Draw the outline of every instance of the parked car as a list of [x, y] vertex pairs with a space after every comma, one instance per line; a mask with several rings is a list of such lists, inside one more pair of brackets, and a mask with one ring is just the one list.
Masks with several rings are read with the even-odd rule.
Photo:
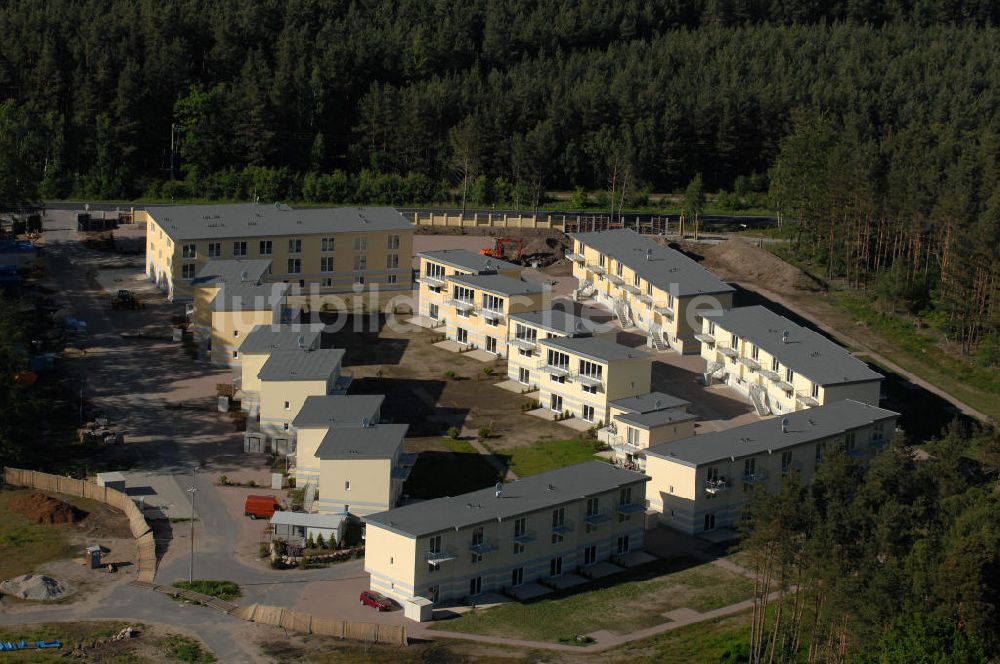
[[252, 519], [270, 519], [273, 515], [275, 511], [280, 511], [280, 506], [274, 496], [266, 495], [248, 495], [245, 501], [244, 514]]
[[392, 609], [392, 601], [380, 593], [372, 591], [363, 591], [360, 595], [360, 604], [370, 606], [379, 611], [388, 611]]

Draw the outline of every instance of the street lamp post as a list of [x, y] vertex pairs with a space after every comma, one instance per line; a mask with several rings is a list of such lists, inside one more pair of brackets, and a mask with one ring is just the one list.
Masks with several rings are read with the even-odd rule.
[[187, 490], [190, 495], [191, 506], [190, 519], [190, 550], [189, 573], [189, 582], [193, 584], [194, 576], [194, 529], [195, 513], [194, 508], [195, 498], [195, 494], [197, 490], [196, 483], [197, 466], [192, 468], [192, 483], [191, 488]]

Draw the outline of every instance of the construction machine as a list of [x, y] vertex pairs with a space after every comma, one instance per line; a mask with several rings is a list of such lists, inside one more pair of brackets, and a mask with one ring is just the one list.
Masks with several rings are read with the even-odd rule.
[[513, 262], [517, 262], [521, 259], [525, 246], [525, 242], [523, 238], [513, 237], [500, 237], [494, 239], [494, 245], [480, 250], [481, 255]]
[[145, 303], [130, 291], [126, 289], [119, 289], [116, 294], [112, 296], [111, 306], [113, 310], [133, 310], [145, 308]]

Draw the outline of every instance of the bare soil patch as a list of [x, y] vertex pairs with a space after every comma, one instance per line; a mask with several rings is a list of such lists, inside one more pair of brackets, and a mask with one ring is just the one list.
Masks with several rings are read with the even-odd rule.
[[30, 523], [47, 525], [75, 523], [84, 519], [88, 515], [84, 511], [74, 506], [38, 491], [33, 491], [15, 498], [11, 503], [11, 509], [25, 517]]
[[796, 293], [820, 291], [821, 287], [815, 280], [798, 268], [782, 260], [768, 251], [753, 244], [742, 238], [731, 238], [716, 245], [685, 243], [680, 247], [687, 253], [703, 257], [702, 265], [724, 280], [762, 285], [771, 290], [783, 293]]

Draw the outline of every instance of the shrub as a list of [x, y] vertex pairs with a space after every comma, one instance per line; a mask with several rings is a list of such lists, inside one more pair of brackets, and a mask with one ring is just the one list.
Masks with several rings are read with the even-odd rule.
[[242, 594], [240, 587], [235, 583], [230, 581], [202, 579], [197, 579], [192, 582], [184, 581], [178, 581], [173, 583], [173, 587], [181, 589], [189, 590], [217, 598], [224, 601], [240, 597]]
[[309, 534], [308, 538], [307, 539], [307, 548], [312, 549], [316, 547], [316, 542], [312, 534]]
[[298, 565], [300, 569], [304, 570], [308, 568], [309, 560], [308, 556], [303, 555], [299, 558]]
[[221, 475], [219, 478], [219, 484], [223, 486], [229, 486], [231, 483], [227, 475]]
[[324, 538], [321, 533], [316, 536], [315, 542], [315, 546], [319, 548], [326, 548], [326, 543]]
[[490, 426], [486, 425], [478, 428], [478, 435], [479, 439], [484, 440], [488, 439], [492, 432]]
[[444, 372], [444, 376], [446, 379], [453, 380], [457, 378], [457, 376], [456, 372], [452, 370], [449, 370]]
[[271, 547], [269, 543], [262, 542], [259, 546], [259, 557], [264, 558], [269, 556], [271, 552]]
[[452, 440], [456, 440], [460, 437], [461, 431], [458, 427], [453, 426], [448, 429], [447, 434]]
[[248, 487], [253, 488], [257, 486], [256, 482], [252, 479], [246, 483], [247, 488]]

